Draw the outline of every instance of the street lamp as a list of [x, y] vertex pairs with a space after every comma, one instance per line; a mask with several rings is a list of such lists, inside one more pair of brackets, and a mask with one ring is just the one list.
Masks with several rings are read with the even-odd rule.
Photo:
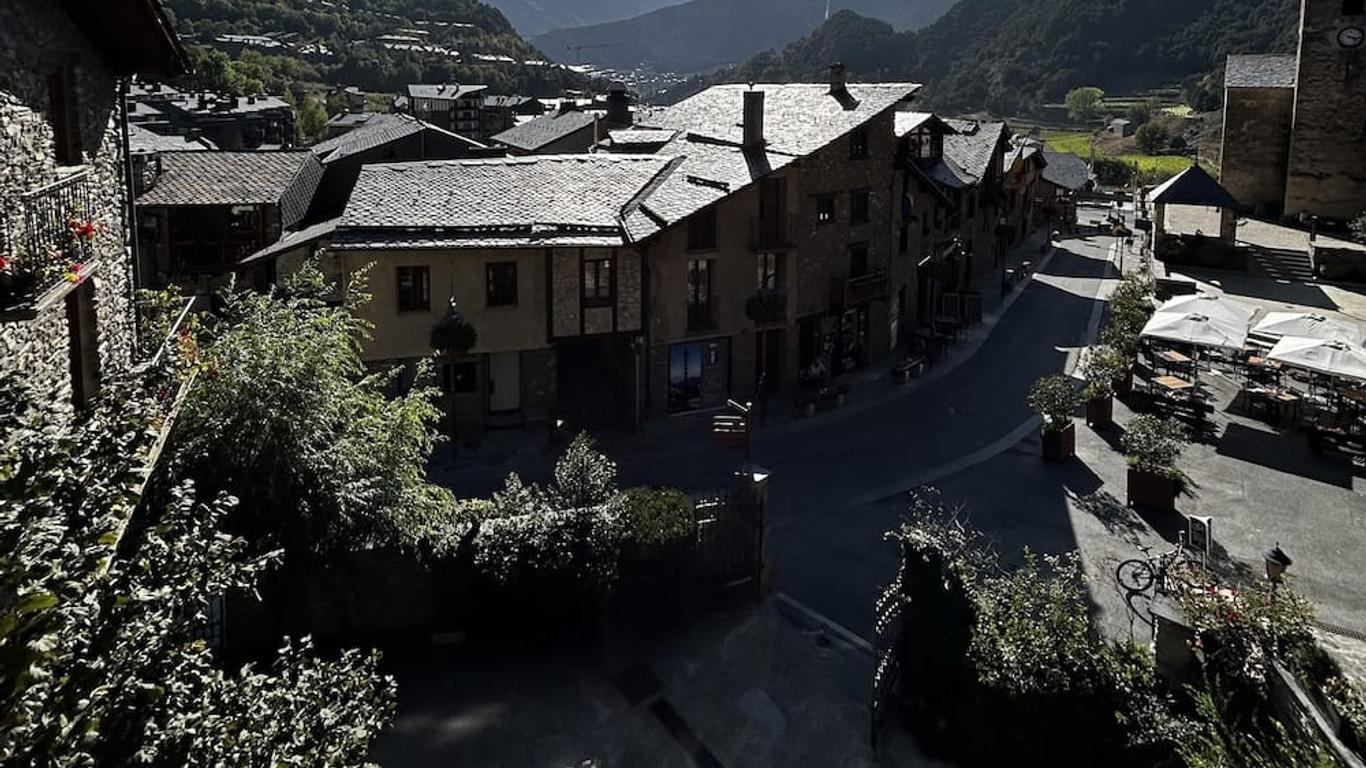
[[1292, 560], [1277, 543], [1274, 547], [1263, 553], [1264, 557], [1267, 577], [1274, 584], [1278, 584], [1283, 580], [1286, 570], [1293, 564]]

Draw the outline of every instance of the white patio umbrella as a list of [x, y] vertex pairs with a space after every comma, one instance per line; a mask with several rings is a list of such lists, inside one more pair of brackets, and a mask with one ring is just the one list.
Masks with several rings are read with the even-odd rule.
[[1340, 378], [1366, 381], [1366, 349], [1342, 341], [1294, 337], [1287, 336], [1281, 339], [1267, 356], [1283, 364]]
[[1141, 332], [1141, 337], [1202, 347], [1241, 350], [1245, 345], [1248, 332], [1248, 322], [1244, 320], [1235, 320], [1224, 317], [1217, 317], [1193, 311], [1167, 311], [1159, 310], [1150, 319]]
[[1327, 340], [1340, 340], [1352, 345], [1360, 346], [1366, 343], [1366, 329], [1359, 324], [1305, 312], [1270, 312], [1252, 328], [1252, 334], [1276, 338], [1293, 337]]
[[1216, 294], [1204, 293], [1196, 293], [1172, 298], [1158, 308], [1157, 312], [1193, 313], [1236, 324], [1241, 323], [1245, 330], [1257, 312], [1257, 308]]

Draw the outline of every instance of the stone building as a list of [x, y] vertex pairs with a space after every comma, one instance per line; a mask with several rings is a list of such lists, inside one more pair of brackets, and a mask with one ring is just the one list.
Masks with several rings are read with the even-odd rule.
[[682, 158], [682, 165], [645, 197], [628, 229], [640, 228], [646, 259], [647, 326], [641, 342], [649, 348], [648, 413], [655, 415], [720, 406], [731, 396], [747, 398], [759, 391], [792, 391], [803, 381], [811, 384], [886, 356], [895, 343], [898, 318], [890, 275], [907, 256], [895, 252], [892, 220], [896, 146], [894, 118], [919, 88], [913, 84], [845, 84], [842, 67], [833, 67], [830, 83], [714, 87], [641, 120], [641, 126], [678, 132], [658, 153]]
[[286, 231], [297, 228], [306, 218], [323, 175], [323, 167], [313, 153], [304, 150], [284, 152], [180, 152], [159, 155], [149, 181], [136, 198], [139, 253], [139, 284], [158, 287], [176, 284], [190, 294], [210, 295], [224, 284], [228, 277], [237, 273], [245, 284], [263, 288], [277, 279], [266, 262], [244, 269], [240, 263], [246, 257], [279, 240]]
[[1366, 8], [1360, 0], [1302, 0], [1298, 54], [1291, 56], [1230, 56], [1227, 67], [1221, 183], [1230, 193], [1255, 214], [1271, 217], [1292, 217], [1307, 214], [1335, 221], [1349, 220], [1366, 209], [1366, 81]]
[[332, 239], [332, 251], [349, 287], [361, 280], [372, 299], [358, 311], [375, 327], [362, 352], [373, 367], [403, 366], [407, 385], [419, 360], [437, 352], [432, 332], [457, 316], [477, 333], [473, 348], [440, 350], [439, 379], [455, 434], [467, 438], [493, 426], [518, 426], [564, 415], [577, 424], [631, 424], [639, 414], [641, 382], [637, 338], [642, 329], [642, 260], [623, 223], [635, 217], [640, 196], [678, 164], [669, 158], [599, 154], [366, 165]]
[[274, 150], [292, 148], [296, 142], [293, 107], [281, 98], [267, 95], [236, 96], [209, 92], [185, 92], [158, 82], [139, 82], [130, 87], [128, 97], [130, 104], [130, 121], [149, 131], [166, 136], [183, 136], [191, 140], [206, 139], [222, 150]]
[[435, 125], [440, 128], [477, 140], [485, 138], [482, 122], [483, 100], [488, 87], [480, 85], [437, 84], [410, 84], [407, 89], [406, 99], [400, 102], [403, 110], [422, 121]]
[[505, 147], [511, 155], [548, 155], [586, 153], [598, 141], [605, 126], [600, 125], [600, 117], [593, 113], [570, 108], [546, 114], [496, 134], [490, 138], [495, 145]]
[[7, 0], [0, 7], [0, 142], [0, 295], [0, 359], [7, 370], [24, 370], [33, 389], [58, 408], [83, 407], [96, 393], [104, 375], [131, 365], [137, 341], [136, 334], [126, 119], [121, 98], [130, 75], [177, 76], [188, 64], [172, 29], [157, 3], [110, 0], [91, 1]]

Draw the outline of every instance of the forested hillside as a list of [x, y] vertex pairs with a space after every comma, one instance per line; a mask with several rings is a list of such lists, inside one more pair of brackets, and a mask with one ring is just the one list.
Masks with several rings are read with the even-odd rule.
[[[554, 31], [533, 38], [538, 47], [555, 56], [583, 45], [584, 62], [620, 69], [644, 68], [681, 73], [702, 72], [742, 62], [762, 50], [786, 44], [814, 31], [824, 19], [828, 0], [693, 0], [622, 21]], [[870, 17], [881, 19], [901, 28], [920, 28], [938, 18], [955, 0], [830, 0], [830, 9], [851, 9]]]
[[[249, 88], [258, 85], [277, 91], [279, 84], [299, 80], [356, 85], [368, 90], [397, 91], [410, 82], [484, 82], [496, 91], [555, 96], [565, 87], [582, 87], [584, 80], [579, 75], [543, 61], [544, 56], [518, 34], [501, 12], [478, 0], [241, 0], [165, 0], [179, 32], [201, 48], [192, 51], [207, 85]], [[224, 35], [267, 35], [279, 42], [280, 46], [248, 47], [237, 58], [245, 64], [233, 67], [225, 59], [215, 38]], [[224, 83], [213, 83], [214, 76], [231, 67]]]
[[1078, 85], [1096, 85], [1114, 92], [1179, 82], [1194, 83], [1221, 66], [1227, 53], [1293, 50], [1293, 34], [1298, 12], [1298, 0], [961, 0], [938, 21], [918, 32], [897, 32], [886, 24], [846, 12], [837, 15], [810, 35], [779, 50], [759, 54], [745, 64], [693, 83], [689, 91], [718, 80], [793, 80], [821, 78], [831, 61], [844, 61], [853, 77], [872, 79], [906, 79], [925, 83], [924, 101], [943, 111], [988, 111], [1001, 115], [1032, 114]]

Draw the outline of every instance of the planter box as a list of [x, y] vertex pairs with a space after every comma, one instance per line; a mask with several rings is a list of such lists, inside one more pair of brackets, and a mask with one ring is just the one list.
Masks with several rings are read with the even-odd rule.
[[1046, 461], [1057, 462], [1063, 462], [1075, 456], [1075, 445], [1076, 439], [1075, 424], [1070, 423], [1061, 430], [1051, 431], [1045, 430], [1042, 434], [1042, 441], [1043, 445], [1042, 456]]
[[1129, 506], [1137, 506], [1165, 512], [1175, 512], [1175, 502], [1180, 490], [1180, 481], [1162, 474], [1150, 473], [1130, 466], [1127, 477], [1127, 502]]
[[1086, 405], [1086, 423], [1092, 427], [1113, 424], [1113, 397], [1108, 396], [1089, 400]]

